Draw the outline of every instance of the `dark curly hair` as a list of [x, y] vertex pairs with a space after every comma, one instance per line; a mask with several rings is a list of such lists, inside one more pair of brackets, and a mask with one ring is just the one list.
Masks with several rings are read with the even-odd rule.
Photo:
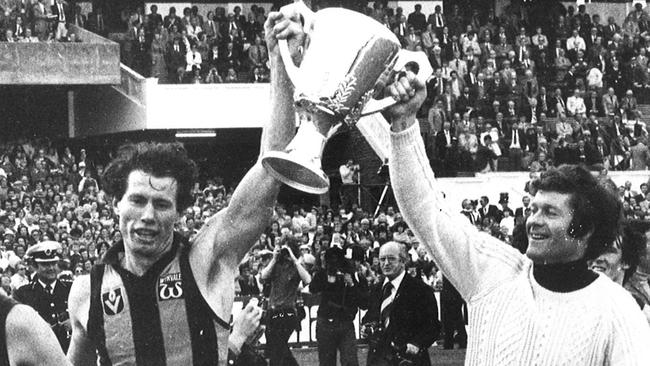
[[650, 222], [643, 220], [628, 220], [624, 222], [624, 227], [621, 239], [621, 261], [630, 267], [625, 272], [624, 281], [624, 285], [636, 270], [640, 262], [640, 260], [646, 253], [646, 240], [645, 233], [650, 230]]
[[568, 229], [568, 234], [572, 237], [580, 237], [593, 230], [592, 234], [588, 239], [585, 259], [590, 260], [595, 259], [609, 248], [620, 233], [620, 225], [622, 218], [622, 205], [619, 199], [596, 179], [589, 171], [579, 165], [562, 165], [557, 168], [550, 169], [542, 173], [540, 177], [532, 182], [532, 186], [534, 193], [540, 190], [572, 195], [569, 204], [573, 212], [573, 217]]
[[134, 144], [127, 144], [120, 147], [116, 156], [105, 169], [102, 178], [104, 189], [117, 200], [121, 200], [127, 189], [129, 175], [132, 171], [139, 170], [157, 177], [171, 177], [177, 181], [178, 185], [176, 200], [176, 210], [181, 213], [192, 204], [193, 200], [191, 189], [198, 176], [198, 170], [194, 161], [189, 158], [186, 150], [180, 142], [171, 143], [142, 142]]

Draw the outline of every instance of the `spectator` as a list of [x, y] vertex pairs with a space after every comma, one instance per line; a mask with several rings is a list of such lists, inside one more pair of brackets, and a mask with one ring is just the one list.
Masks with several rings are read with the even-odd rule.
[[269, 315], [266, 331], [267, 346], [271, 366], [290, 365], [298, 365], [288, 347], [287, 343], [290, 336], [299, 324], [299, 320], [296, 305], [298, 285], [302, 282], [305, 286], [310, 283], [311, 277], [304, 267], [297, 261], [298, 252], [297, 243], [295, 238], [289, 236], [282, 238], [281, 245], [275, 247], [273, 258], [262, 272], [261, 279], [270, 284], [269, 307]]

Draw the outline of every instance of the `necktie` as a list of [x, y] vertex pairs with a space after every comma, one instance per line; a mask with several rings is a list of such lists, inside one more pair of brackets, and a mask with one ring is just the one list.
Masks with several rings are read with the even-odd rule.
[[387, 282], [384, 286], [382, 292], [382, 299], [380, 316], [381, 316], [382, 323], [384, 326], [388, 326], [388, 322], [392, 303], [392, 298], [391, 298], [393, 286], [391, 282]]
[[443, 27], [442, 24], [442, 19], [440, 14], [437, 14], [437, 26], [438, 28], [442, 28]]
[[516, 146], [518, 145], [518, 137], [517, 130], [513, 130], [513, 145]]
[[47, 293], [51, 295], [52, 293], [52, 288], [51, 284], [47, 284], [45, 288], [45, 289], [47, 292]]

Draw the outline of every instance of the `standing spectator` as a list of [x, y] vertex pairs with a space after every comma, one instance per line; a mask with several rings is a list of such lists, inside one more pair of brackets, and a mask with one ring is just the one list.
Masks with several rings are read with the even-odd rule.
[[395, 360], [397, 354], [409, 360], [416, 366], [430, 366], [430, 358], [428, 349], [438, 336], [440, 331], [437, 306], [434, 296], [433, 290], [420, 279], [405, 275], [405, 267], [409, 257], [403, 244], [395, 242], [388, 242], [380, 247], [379, 254], [379, 261], [384, 278], [383, 282], [376, 285], [371, 291], [369, 301], [368, 311], [363, 319], [362, 336], [368, 337], [371, 329], [381, 329], [378, 335], [371, 336], [367, 365], [390, 365], [390, 360]]
[[287, 343], [290, 336], [299, 325], [298, 310], [296, 306], [298, 287], [301, 282], [306, 286], [310, 283], [311, 277], [307, 271], [297, 259], [299, 252], [296, 238], [292, 236], [283, 236], [281, 244], [275, 247], [273, 258], [262, 271], [261, 278], [264, 282], [270, 284], [270, 289], [268, 315], [266, 334], [268, 355], [270, 360], [270, 366], [294, 366], [298, 365], [289, 348]]
[[426, 16], [421, 12], [422, 8], [421, 4], [416, 4], [414, 7], [414, 11], [408, 17], [407, 24], [413, 27], [418, 34], [424, 31], [427, 23]]
[[339, 171], [341, 178], [342, 182], [341, 191], [341, 201], [342, 207], [350, 207], [356, 200], [356, 186], [358, 183], [358, 174], [360, 170], [360, 166], [354, 163], [353, 159], [348, 159], [348, 161], [344, 164], [339, 167]]
[[353, 264], [345, 258], [343, 248], [331, 247], [325, 251], [325, 262], [323, 268], [316, 272], [309, 287], [311, 293], [320, 295], [320, 302], [316, 330], [316, 336], [318, 343], [319, 366], [336, 366], [337, 349], [339, 353], [341, 365], [352, 366], [358, 365], [356, 340], [353, 321], [359, 308], [367, 310], [368, 292], [368, 284], [366, 278], [358, 274]]
[[251, 68], [265, 68], [268, 61], [268, 53], [265, 45], [262, 44], [262, 38], [257, 34], [254, 39], [254, 44], [249, 48], [248, 52], [249, 60], [251, 64]]
[[58, 263], [61, 259], [62, 249], [59, 243], [51, 241], [45, 241], [29, 248], [26, 256], [33, 260], [37, 270], [36, 275], [30, 283], [17, 289], [13, 296], [16, 300], [34, 308], [44, 320], [50, 324], [62, 349], [66, 353], [70, 341], [71, 327], [68, 312], [68, 297], [71, 287], [71, 282], [58, 280], [57, 276], [60, 271]]
[[151, 64], [152, 62], [151, 73], [151, 77], [156, 78], [160, 80], [166, 81], [168, 74], [168, 67], [166, 61], [167, 47], [162, 38], [160, 31], [156, 30], [154, 33], [154, 38], [150, 46]]
[[45, 5], [46, 0], [39, 0], [32, 8], [34, 20], [34, 25], [35, 35], [42, 41], [46, 40], [48, 31], [49, 25], [48, 21], [51, 14], [51, 8]]
[[60, 0], [54, 0], [51, 10], [52, 15], [56, 18], [55, 33], [55, 39], [58, 41], [65, 39], [67, 35], [67, 24], [68, 20], [73, 18], [70, 15], [70, 10], [68, 4]]

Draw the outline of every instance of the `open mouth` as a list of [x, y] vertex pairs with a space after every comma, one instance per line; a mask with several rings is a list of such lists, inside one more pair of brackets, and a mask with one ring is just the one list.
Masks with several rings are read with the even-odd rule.
[[591, 268], [593, 271], [602, 272], [604, 273], [606, 270], [606, 268], [601, 266], [593, 265]]
[[533, 240], [544, 240], [548, 238], [548, 235], [540, 233], [530, 232], [529, 233], [529, 238]]
[[156, 237], [158, 233], [156, 230], [146, 229], [138, 229], [134, 230], [134, 232], [139, 239], [147, 241], [153, 240]]

